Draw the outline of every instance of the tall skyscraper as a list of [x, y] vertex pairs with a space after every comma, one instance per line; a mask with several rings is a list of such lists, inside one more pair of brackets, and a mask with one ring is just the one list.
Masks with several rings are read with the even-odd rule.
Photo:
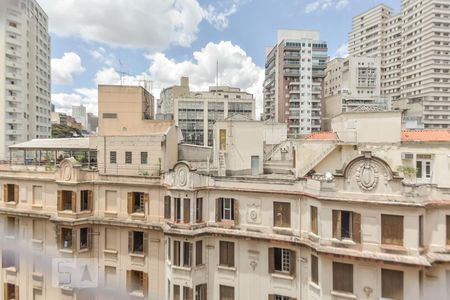
[[394, 108], [406, 111], [404, 119], [406, 126], [432, 128], [448, 128], [450, 124], [450, 61], [447, 57], [450, 53], [450, 44], [449, 40], [450, 32], [450, 2], [442, 0], [403, 0], [400, 14], [394, 14], [392, 9], [384, 5], [379, 5], [353, 18], [352, 30], [349, 36], [349, 55], [380, 56], [382, 64], [381, 93], [392, 98]]
[[266, 48], [264, 92], [264, 106], [263, 119], [274, 119], [279, 122], [288, 123], [288, 131], [290, 135], [304, 135], [321, 130], [321, 96], [327, 58], [327, 43], [320, 40], [319, 31], [293, 30], [282, 29], [277, 32], [277, 44], [272, 48]]
[[51, 80], [50, 57], [50, 37], [48, 33], [48, 19], [46, 14], [35, 0], [2, 0], [0, 6], [0, 160], [8, 158], [8, 146], [35, 138], [48, 138], [51, 134]]

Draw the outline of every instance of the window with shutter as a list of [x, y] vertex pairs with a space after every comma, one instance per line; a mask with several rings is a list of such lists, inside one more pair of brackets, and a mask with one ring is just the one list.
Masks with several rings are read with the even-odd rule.
[[72, 191], [62, 190], [63, 191], [58, 191], [58, 205], [59, 210], [71, 211], [75, 211], [76, 207], [76, 193]]
[[419, 218], [418, 241], [419, 248], [424, 246], [423, 237], [423, 215], [420, 215]]
[[446, 218], [446, 244], [449, 245], [450, 245], [450, 215], [447, 215]]
[[79, 249], [88, 249], [88, 228], [80, 228], [80, 234], [79, 245]]
[[146, 297], [148, 290], [148, 274], [141, 271], [132, 270], [128, 270], [127, 273], [127, 289], [129, 293], [137, 294], [141, 294]]
[[290, 203], [284, 202], [274, 202], [273, 205], [273, 223], [275, 227], [283, 227], [287, 228], [291, 226], [290, 224], [290, 220], [291, 210]]
[[174, 241], [173, 248], [173, 265], [178, 266], [180, 266], [180, 251], [181, 253], [180, 245], [180, 241]]
[[189, 198], [185, 198], [183, 202], [183, 222], [186, 223], [190, 223], [190, 200]]
[[181, 222], [181, 199], [179, 198], [174, 198], [175, 212], [175, 217], [174, 215], [175, 220], [174, 221], [178, 223]]
[[73, 230], [70, 228], [61, 228], [61, 247], [64, 249], [72, 249], [73, 237]]
[[227, 286], [223, 285], [220, 285], [219, 288], [220, 300], [234, 300], [234, 287]]
[[80, 211], [91, 211], [92, 196], [92, 191], [86, 190], [82, 190], [80, 193]]
[[192, 243], [188, 242], [184, 242], [183, 245], [183, 266], [186, 267], [191, 267], [192, 257]]
[[202, 257], [203, 259], [202, 253], [203, 255], [203, 244], [202, 240], [198, 240], [200, 241], [196, 241], [196, 250], [195, 248], [196, 254], [195, 253], [196, 259], [196, 266], [202, 265], [203, 264]]
[[353, 265], [351, 264], [347, 264], [343, 263], [333, 262], [333, 290], [336, 291], [344, 292], [353, 293]]
[[170, 219], [171, 217], [171, 197], [168, 195], [167, 194], [164, 198], [164, 219]]
[[105, 249], [108, 250], [117, 250], [118, 233], [117, 229], [113, 228], [105, 228]]
[[132, 248], [131, 246], [132, 253], [144, 253], [144, 232], [138, 231], [132, 231]]
[[382, 214], [381, 218], [382, 244], [401, 246], [403, 246], [403, 230], [404, 232], [403, 223], [403, 216], [392, 215], [388, 215]]
[[219, 262], [220, 265], [228, 267], [234, 267], [234, 242], [222, 241], [219, 242], [220, 245]]
[[4, 195], [3, 194], [4, 200], [4, 202], [8, 202], [13, 203], [13, 202], [18, 203], [19, 199], [19, 185], [9, 184], [4, 184], [4, 191], [3, 189]]
[[15, 237], [17, 229], [16, 226], [16, 219], [18, 218], [8, 216], [6, 219], [5, 231], [4, 233], [6, 236]]
[[311, 255], [311, 281], [318, 285], [319, 283], [319, 276], [318, 261], [318, 257], [314, 255]]
[[207, 300], [207, 285], [205, 284], [200, 284], [195, 287], [195, 300]]
[[203, 198], [196, 198], [196, 223], [199, 223], [203, 222]]
[[361, 242], [361, 215], [354, 212], [339, 210], [332, 210], [333, 224], [333, 238], [341, 240], [344, 239], [350, 239], [357, 243]]
[[382, 298], [387, 299], [403, 300], [403, 272], [401, 271], [392, 270], [386, 269], [382, 269], [381, 271], [382, 279]]
[[193, 300], [193, 289], [185, 286], [184, 288], [183, 286], [183, 300]]
[[174, 296], [173, 300], [181, 300], [180, 297], [180, 287], [179, 285], [175, 285], [174, 283], [173, 288], [173, 295], [174, 293], [173, 297]]
[[317, 235], [318, 235], [318, 212], [317, 207], [313, 206], [311, 206], [310, 209], [310, 220], [311, 232]]

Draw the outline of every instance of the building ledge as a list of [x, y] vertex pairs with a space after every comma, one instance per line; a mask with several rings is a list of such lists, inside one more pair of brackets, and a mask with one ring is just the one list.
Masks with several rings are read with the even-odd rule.
[[357, 299], [357, 296], [352, 293], [343, 292], [335, 291], [331, 291], [331, 295], [336, 297], [348, 299]]
[[290, 275], [281, 273], [272, 273], [270, 274], [272, 278], [287, 280], [292, 280], [290, 281], [294, 280], [294, 277]]
[[217, 268], [219, 270], [231, 272], [236, 272], [237, 269], [234, 267], [230, 267], [222, 265], [218, 265]]

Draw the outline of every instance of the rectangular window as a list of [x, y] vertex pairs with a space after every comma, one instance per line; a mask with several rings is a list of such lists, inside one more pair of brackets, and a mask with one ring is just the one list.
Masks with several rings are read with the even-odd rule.
[[170, 237], [168, 237], [167, 242], [167, 258], [170, 263], [171, 259], [171, 247], [172, 249], [171, 244], [172, 242]]
[[16, 234], [16, 221], [18, 221], [19, 220], [14, 217], [8, 217], [10, 216], [6, 217], [5, 231], [5, 235], [8, 236], [15, 236]]
[[277, 227], [286, 227], [286, 228], [290, 227], [290, 223], [291, 211], [290, 203], [284, 202], [274, 202], [273, 205], [273, 218], [274, 226]]
[[117, 162], [117, 155], [116, 151], [111, 151], [109, 152], [110, 156], [110, 163], [112, 164], [116, 164]]
[[5, 283], [4, 286], [4, 291], [5, 299], [19, 299], [19, 287], [20, 286], [9, 283]]
[[33, 220], [32, 225], [33, 223], [33, 240], [42, 241], [43, 241], [44, 237], [45, 227], [45, 221], [39, 220]]
[[83, 190], [79, 193], [81, 194], [80, 205], [80, 211], [92, 211], [93, 199], [93, 192], [88, 190]]
[[202, 217], [203, 209], [203, 198], [196, 198], [196, 223], [200, 223], [203, 222], [203, 215]]
[[238, 217], [239, 210], [238, 207], [238, 201], [232, 198], [218, 198], [216, 201], [216, 222], [227, 221], [232, 221], [236, 224], [239, 218]]
[[361, 243], [361, 215], [354, 212], [346, 211], [334, 210], [332, 211], [333, 223], [333, 238], [340, 240], [345, 239], [350, 239], [357, 243]]
[[200, 241], [196, 241], [196, 250], [195, 248], [196, 254], [196, 266], [202, 265], [203, 263], [202, 259], [203, 245], [202, 240], [198, 240]]
[[181, 222], [181, 199], [179, 198], [174, 198], [175, 212], [175, 219], [174, 221], [178, 223], [179, 222]]
[[183, 287], [183, 300], [193, 300], [193, 289], [188, 287]]
[[351, 264], [347, 264], [343, 263], [333, 262], [333, 290], [335, 291], [353, 293], [353, 265]]
[[116, 268], [112, 266], [105, 266], [104, 273], [104, 283], [105, 287], [110, 288], [115, 288], [117, 283], [116, 280]]
[[432, 166], [432, 162], [431, 155], [425, 154], [417, 154], [416, 157], [416, 178], [421, 182], [430, 182], [431, 180], [432, 172], [431, 170]]
[[401, 271], [392, 270], [386, 269], [382, 269], [382, 298], [385, 299], [399, 299], [399, 300], [403, 299], [403, 284], [404, 286], [403, 272]]
[[104, 119], [117, 119], [117, 113], [103, 113], [102, 115]]
[[109, 212], [116, 212], [117, 210], [117, 191], [112, 191], [109, 190], [105, 191], [105, 210]]
[[381, 217], [382, 228], [381, 229], [381, 243], [384, 244], [390, 245], [403, 246], [403, 216], [392, 215], [388, 215], [382, 214]]
[[76, 212], [76, 192], [64, 190], [62, 191], [58, 191], [57, 194], [57, 201], [58, 211], [69, 211]]
[[418, 244], [419, 242], [419, 247], [423, 247], [424, 246], [423, 237], [424, 232], [423, 231], [423, 215], [420, 215], [419, 218], [419, 239]]
[[450, 245], [450, 215], [447, 215], [446, 218], [446, 244], [449, 245]]
[[141, 164], [147, 164], [148, 162], [148, 152], [141, 152]]
[[173, 248], [173, 265], [178, 266], [180, 266], [181, 261], [180, 256], [181, 256], [180, 241], [174, 241]]
[[220, 296], [219, 300], [234, 300], [234, 287], [227, 286], [223, 285], [220, 285], [219, 290]]
[[19, 199], [19, 185], [9, 184], [4, 184], [3, 189], [3, 196], [4, 202], [15, 203], [13, 202], [18, 203]]
[[195, 300], [207, 300], [207, 285], [205, 284], [200, 284], [195, 287]]
[[174, 296], [173, 300], [181, 300], [180, 297], [180, 287], [179, 285], [175, 285], [174, 283], [173, 288], [173, 292]]
[[190, 223], [190, 200], [189, 198], [185, 198], [183, 202], [183, 222], [186, 223]]
[[269, 273], [285, 273], [291, 276], [295, 276], [295, 267], [296, 255], [295, 251], [289, 249], [279, 248], [269, 248]]
[[105, 249], [107, 250], [111, 250], [116, 251], [118, 247], [117, 248], [118, 233], [117, 229], [113, 228], [105, 228]]
[[144, 232], [138, 231], [130, 231], [129, 234], [129, 252], [132, 253], [144, 253]]
[[183, 266], [186, 267], [191, 267], [192, 257], [192, 243], [188, 242], [183, 242]]
[[125, 151], [125, 163], [128, 164], [132, 164], [132, 152], [127, 151], [126, 153]]
[[234, 267], [234, 242], [220, 241], [220, 251], [219, 249], [220, 255], [219, 264], [222, 266], [230, 267]]
[[61, 248], [68, 249], [72, 249], [73, 241], [73, 232], [71, 228], [61, 228]]
[[318, 235], [318, 211], [317, 207], [313, 206], [311, 206], [310, 209], [310, 214], [311, 232], [317, 235]]
[[164, 197], [164, 218], [166, 219], [170, 219], [171, 217], [171, 197], [167, 195], [165, 196]]
[[148, 274], [141, 271], [129, 270], [127, 272], [127, 291], [130, 293], [144, 295], [142, 296], [146, 297], [148, 293]]
[[88, 249], [89, 247], [89, 229], [87, 228], [80, 228], [80, 236], [79, 245], [79, 249]]
[[145, 213], [145, 202], [148, 202], [149, 198], [149, 194], [148, 193], [138, 192], [129, 192], [128, 195], [128, 212], [129, 214], [136, 213]]
[[41, 186], [33, 186], [33, 205], [42, 205], [43, 199], [43, 187]]
[[15, 267], [17, 271], [18, 267], [18, 262], [15, 251], [13, 250], [9, 250], [5, 249], [1, 251], [2, 255], [2, 268], [6, 268]]
[[311, 281], [318, 285], [319, 283], [319, 278], [318, 261], [318, 257], [314, 255], [311, 255]]

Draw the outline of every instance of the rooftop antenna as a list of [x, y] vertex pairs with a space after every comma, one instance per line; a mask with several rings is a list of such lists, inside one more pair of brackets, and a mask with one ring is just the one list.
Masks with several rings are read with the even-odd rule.
[[219, 61], [217, 58], [216, 65], [216, 93], [218, 92], [219, 78]]
[[128, 73], [123, 71], [123, 65], [120, 59], [120, 58], [118, 59], [119, 65], [119, 71], [118, 71], [120, 78], [120, 85], [123, 85], [123, 79], [124, 75], [132, 76], [132, 75]]

